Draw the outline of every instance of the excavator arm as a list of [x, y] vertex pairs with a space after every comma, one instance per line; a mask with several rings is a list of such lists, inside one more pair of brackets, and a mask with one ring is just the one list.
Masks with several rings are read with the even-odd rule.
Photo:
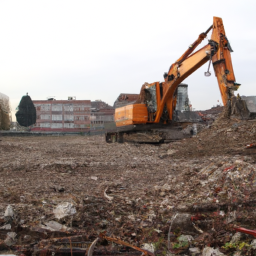
[[[213, 24], [206, 32], [199, 35], [199, 37], [181, 57], [173, 64], [171, 66], [167, 74], [164, 75], [165, 81], [163, 85], [165, 88], [163, 97], [155, 114], [154, 123], [158, 123], [162, 115], [165, 106], [166, 106], [169, 114], [169, 120], [172, 120], [172, 115], [175, 105], [173, 102], [175, 99], [174, 94], [179, 84], [185, 79], [209, 60], [212, 60], [222, 99], [225, 106], [233, 95], [233, 91], [238, 89], [239, 85], [235, 83], [235, 79], [230, 52], [232, 49], [226, 36], [222, 20], [221, 18], [215, 17], [213, 19]], [[191, 54], [196, 47], [201, 43], [211, 29], [213, 29], [211, 39], [208, 44], [196, 52]]]

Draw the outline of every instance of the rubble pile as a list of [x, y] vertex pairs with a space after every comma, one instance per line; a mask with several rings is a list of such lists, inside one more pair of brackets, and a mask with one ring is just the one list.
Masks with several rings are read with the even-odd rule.
[[138, 144], [106, 144], [103, 136], [35, 137], [2, 137], [0, 141], [0, 250], [11, 251], [25, 255], [71, 255], [100, 255], [105, 254], [142, 255], [135, 247], [149, 251], [155, 255], [254, 255], [256, 251], [256, 230], [256, 214], [255, 210], [256, 198], [256, 120], [250, 121], [220, 118], [194, 136], [180, 141], [160, 145]]

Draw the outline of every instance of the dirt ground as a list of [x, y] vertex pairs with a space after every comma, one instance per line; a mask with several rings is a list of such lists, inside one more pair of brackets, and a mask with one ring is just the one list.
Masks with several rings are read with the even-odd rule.
[[[234, 255], [255, 255], [256, 243], [253, 236], [243, 232], [237, 233], [235, 228], [240, 227], [256, 230], [256, 214], [255, 210], [256, 198], [256, 148], [246, 148], [247, 144], [256, 143], [256, 120], [246, 121], [240, 120], [218, 119], [195, 136], [184, 140], [160, 145], [138, 144], [106, 144], [103, 136], [21, 137], [0, 137], [0, 250], [10, 251], [27, 255], [71, 255], [87, 254], [89, 246], [104, 230], [108, 236], [118, 238], [133, 245], [154, 251], [155, 255], [212, 255]], [[99, 240], [92, 254], [138, 254], [135, 250], [103, 240]]]

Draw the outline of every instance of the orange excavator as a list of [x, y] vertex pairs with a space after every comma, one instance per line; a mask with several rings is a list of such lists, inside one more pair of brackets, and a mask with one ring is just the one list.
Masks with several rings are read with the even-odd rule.
[[[227, 38], [224, 28], [222, 19], [217, 17], [213, 17], [213, 23], [205, 32], [200, 34], [198, 38], [180, 58], [170, 66], [169, 71], [164, 74], [164, 82], [146, 83], [142, 86], [138, 100], [133, 104], [115, 109], [115, 122], [116, 126], [115, 130], [110, 131], [106, 133], [106, 142], [120, 142], [133, 140], [134, 135], [148, 139], [156, 142], [160, 142], [166, 139], [166, 131], [173, 132], [171, 127], [174, 127], [173, 114], [176, 106], [177, 96], [177, 88], [182, 81], [207, 62], [209, 61], [209, 66], [205, 76], [211, 75], [209, 71], [211, 61], [213, 66], [224, 106], [229, 103], [231, 99], [234, 95], [234, 91], [238, 89], [240, 85], [236, 83], [230, 53], [233, 51]], [[203, 41], [212, 29], [211, 38], [205, 46], [195, 52], [196, 47]]]

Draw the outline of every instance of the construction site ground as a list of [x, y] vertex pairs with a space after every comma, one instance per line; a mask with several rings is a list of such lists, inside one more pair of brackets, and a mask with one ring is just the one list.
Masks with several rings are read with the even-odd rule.
[[[256, 231], [256, 148], [246, 148], [247, 144], [256, 143], [256, 120], [247, 121], [219, 118], [209, 126], [205, 126], [200, 133], [190, 138], [167, 144], [154, 145], [146, 144], [106, 144], [104, 136], [22, 137], [0, 137], [0, 250], [27, 255], [64, 255], [85, 255], [90, 245], [104, 230], [107, 236], [114, 237], [138, 247], [153, 251], [155, 255], [256, 255], [256, 242], [253, 235], [241, 232], [237, 233], [235, 228], [240, 227]], [[113, 254], [142, 255], [134, 249], [102, 240], [98, 240], [92, 255]]]

